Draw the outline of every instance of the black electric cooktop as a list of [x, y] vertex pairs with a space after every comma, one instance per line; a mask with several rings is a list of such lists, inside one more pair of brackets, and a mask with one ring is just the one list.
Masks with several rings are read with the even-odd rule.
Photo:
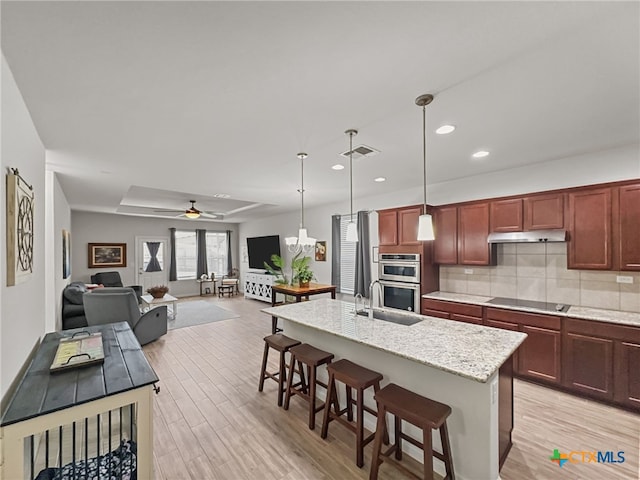
[[571, 305], [553, 303], [551, 302], [543, 302], [510, 298], [502, 297], [496, 297], [486, 302], [490, 304], [508, 306], [530, 308], [554, 312], [567, 312]]

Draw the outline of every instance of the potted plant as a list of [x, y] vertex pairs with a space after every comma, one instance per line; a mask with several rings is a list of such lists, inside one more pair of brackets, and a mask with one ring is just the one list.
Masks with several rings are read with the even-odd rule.
[[306, 256], [302, 257], [298, 255], [292, 260], [292, 284], [297, 282], [301, 287], [308, 287], [310, 280], [314, 278], [314, 274], [310, 268], [309, 265], [311, 258]]
[[275, 283], [287, 285], [288, 281], [287, 277], [283, 270], [284, 266], [284, 262], [283, 258], [276, 254], [273, 254], [271, 257], [272, 266], [266, 262], [264, 262], [265, 269], [271, 274], [275, 276]]
[[152, 297], [156, 299], [160, 299], [163, 298], [166, 293], [168, 293], [169, 289], [167, 286], [163, 285], [158, 285], [160, 286], [153, 286], [146, 290]]
[[310, 280], [314, 279], [314, 275], [310, 268], [307, 266], [305, 266], [298, 272], [297, 277], [299, 282], [299, 286], [304, 288], [309, 286]]

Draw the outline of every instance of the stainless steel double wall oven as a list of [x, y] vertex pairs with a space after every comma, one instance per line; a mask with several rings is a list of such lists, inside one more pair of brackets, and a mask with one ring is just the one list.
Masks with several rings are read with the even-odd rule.
[[420, 254], [381, 253], [379, 256], [379, 278], [382, 288], [383, 306], [393, 308], [401, 309], [407, 311], [420, 312], [420, 305], [421, 291], [420, 287], [421, 269]]

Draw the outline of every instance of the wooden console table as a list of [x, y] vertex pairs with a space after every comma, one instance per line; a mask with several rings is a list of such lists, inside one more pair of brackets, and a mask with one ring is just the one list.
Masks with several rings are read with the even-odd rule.
[[[303, 287], [287, 285], [277, 285], [275, 284], [271, 286], [271, 300], [272, 306], [276, 306], [276, 294], [279, 293], [286, 295], [294, 296], [297, 302], [301, 302], [303, 297], [308, 300], [310, 296], [325, 293], [330, 293], [332, 299], [336, 299], [336, 285], [330, 285], [320, 284], [314, 283], [310, 283], [308, 287]], [[277, 327], [277, 323], [278, 317], [272, 316], [272, 333], [274, 334], [282, 330]]]
[[[60, 444], [69, 445], [69, 440], [62, 441], [63, 426], [72, 425], [81, 424], [105, 422], [108, 417], [110, 425], [112, 410], [124, 410], [137, 444], [137, 479], [150, 480], [153, 476], [153, 403], [152, 394], [158, 378], [146, 358], [140, 345], [127, 322], [115, 323], [49, 333], [44, 338], [13, 396], [0, 422], [0, 461], [0, 478], [13, 479], [35, 478], [38, 472], [34, 471], [34, 448], [41, 442], [48, 442], [60, 436]], [[104, 353], [104, 363], [72, 369], [56, 373], [50, 373], [49, 368], [54, 358], [60, 339], [82, 331], [102, 334]], [[59, 457], [52, 455], [42, 467], [51, 466], [63, 467], [60, 463], [65, 463], [61, 447]], [[99, 446], [92, 446], [90, 456], [102, 451]], [[108, 432], [104, 430], [98, 436], [101, 440]]]

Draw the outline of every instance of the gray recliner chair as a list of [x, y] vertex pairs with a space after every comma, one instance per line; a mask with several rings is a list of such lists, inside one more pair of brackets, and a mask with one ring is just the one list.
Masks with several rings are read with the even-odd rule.
[[107, 287], [96, 289], [83, 295], [83, 300], [86, 319], [89, 326], [127, 321], [139, 342], [142, 345], [152, 342], [167, 333], [167, 309], [165, 305], [156, 307], [143, 314], [140, 313], [136, 294], [132, 288], [126, 287]]
[[[91, 276], [91, 282], [97, 284], [101, 284], [105, 287], [124, 287], [119, 272], [115, 271], [110, 271], [106, 272], [100, 272]], [[143, 293], [142, 290], [142, 286], [138, 285], [131, 285], [127, 288], [132, 288], [135, 292], [138, 298], [138, 302], [140, 303], [140, 299]]]

